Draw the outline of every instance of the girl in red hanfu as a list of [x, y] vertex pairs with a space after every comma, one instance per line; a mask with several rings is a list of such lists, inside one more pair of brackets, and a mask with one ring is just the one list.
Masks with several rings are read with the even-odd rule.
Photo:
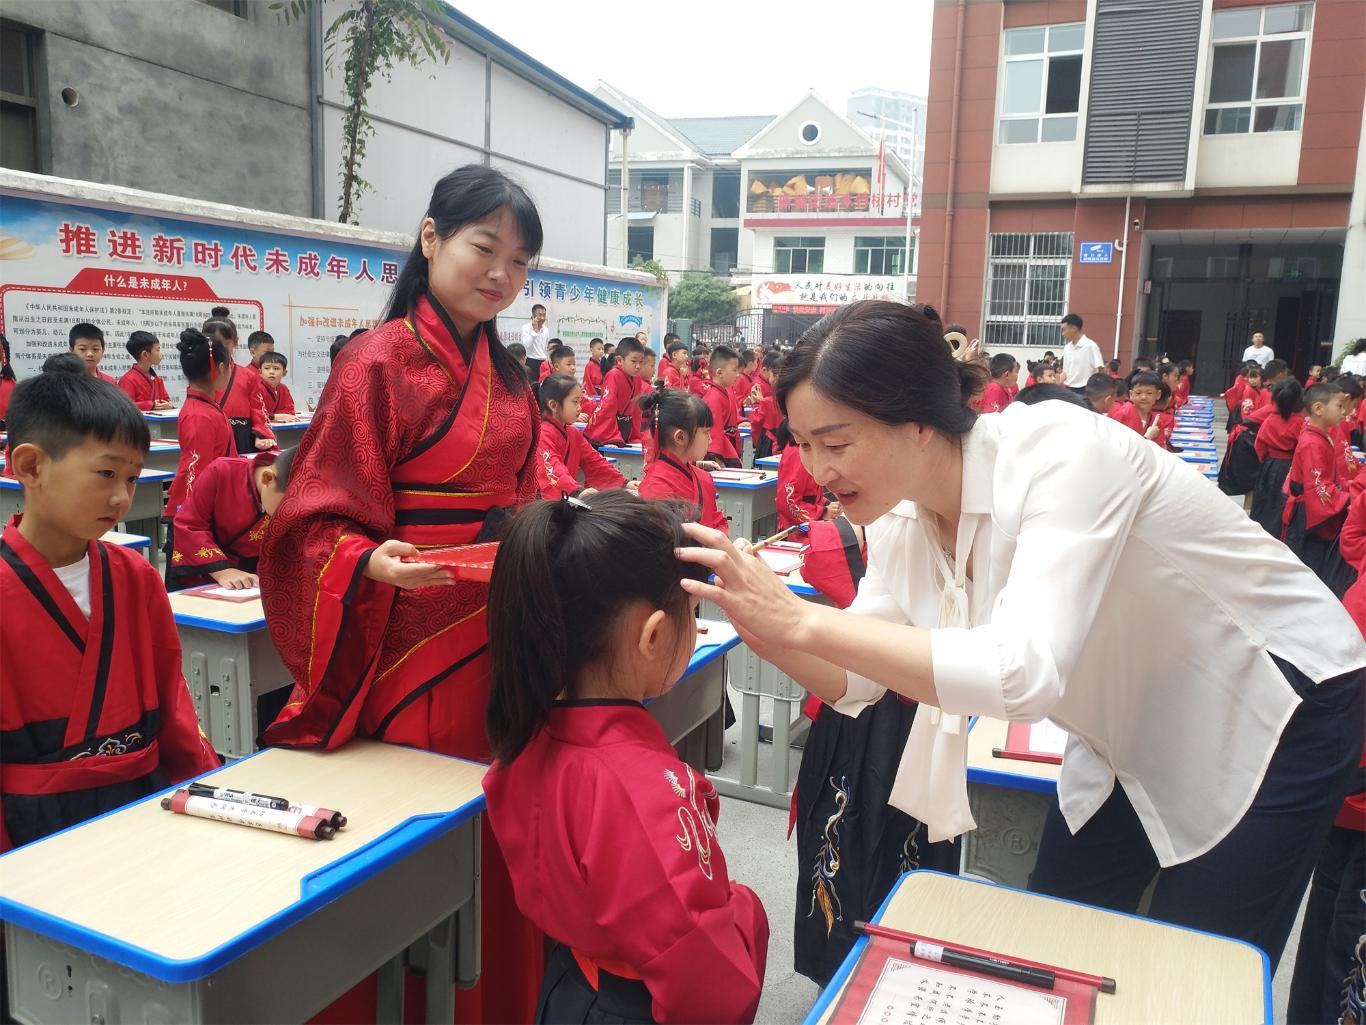
[[221, 342], [227, 349], [229, 371], [226, 383], [220, 387], [214, 398], [231, 424], [237, 453], [245, 454], [277, 447], [276, 439], [270, 427], [261, 378], [254, 368], [241, 367], [232, 360], [238, 341], [236, 326], [228, 318], [213, 318], [205, 322], [203, 329], [204, 334]]
[[1280, 537], [1282, 530], [1282, 518], [1285, 501], [1284, 484], [1289, 471], [1299, 436], [1306, 422], [1303, 413], [1303, 390], [1296, 380], [1280, 381], [1272, 390], [1274, 412], [1263, 420], [1255, 435], [1254, 450], [1259, 463], [1250, 510], [1251, 517], [1273, 536]]
[[[226, 347], [219, 341], [210, 339], [192, 327], [182, 332], [177, 346], [182, 371], [187, 381], [186, 399], [178, 415], [179, 460], [177, 472], [168, 490], [168, 498], [163, 514], [167, 520], [173, 520], [179, 506], [189, 498], [200, 475], [214, 460], [236, 454], [230, 423], [212, 396], [228, 380], [231, 365]], [[168, 535], [167, 552], [172, 551], [173, 540]]]
[[[536, 470], [539, 494], [544, 498], [571, 496], [587, 497], [599, 490], [628, 486], [623, 475], [591, 446], [581, 431], [573, 426], [579, 418], [582, 389], [572, 375], [556, 373], [542, 381], [538, 396], [541, 414]], [[586, 483], [578, 482], [581, 469]]]
[[785, 529], [800, 523], [835, 519], [840, 513], [839, 502], [829, 502], [825, 493], [802, 461], [799, 446], [793, 444], [786, 420], [782, 420], [777, 431], [778, 442], [781, 453], [778, 474], [776, 503], [779, 529]]
[[11, 394], [16, 386], [16, 376], [13, 370], [9, 342], [2, 332], [0, 332], [0, 427], [4, 426]]
[[1344, 417], [1340, 394], [1331, 384], [1318, 384], [1304, 392], [1304, 408], [1308, 421], [1300, 432], [1284, 487], [1286, 500], [1282, 515], [1282, 541], [1341, 598], [1355, 578], [1354, 571], [1343, 561], [1337, 542], [1350, 502], [1348, 483], [1339, 474], [1339, 461], [1331, 433]]
[[717, 467], [715, 463], [701, 462], [711, 443], [713, 420], [707, 404], [700, 397], [659, 386], [643, 403], [656, 456], [649, 461], [639, 487], [639, 493], [642, 498], [684, 501], [694, 509], [699, 523], [727, 532], [730, 524], [717, 505], [716, 489], [709, 470]]
[[[454, 580], [441, 566], [402, 561], [426, 548], [492, 540], [512, 509], [536, 497], [535, 441], [539, 412], [525, 373], [499, 340], [495, 319], [519, 294], [542, 243], [542, 224], [528, 193], [496, 169], [471, 164], [438, 180], [383, 323], [350, 342], [338, 357], [294, 460], [289, 492], [267, 530], [258, 567], [272, 638], [296, 684], [291, 699], [264, 735], [268, 744], [333, 748], [358, 735], [486, 762], [490, 754], [484, 724], [489, 682], [485, 584]], [[484, 828], [482, 855], [482, 935], [484, 972], [476, 989], [456, 995], [459, 1021], [522, 1022], [530, 1020], [543, 961], [543, 938], [515, 909], [503, 860], [492, 834]]]
[[720, 801], [707, 777], [682, 761], [643, 702], [667, 691], [684, 673], [696, 641], [695, 608], [678, 581], [701, 574], [676, 560], [673, 549], [684, 543], [678, 505], [642, 501], [626, 492], [609, 490], [585, 502], [572, 498], [534, 503], [515, 519], [502, 541], [489, 591], [490, 644], [494, 677], [487, 726], [497, 760], [484, 781], [488, 819], [506, 857], [520, 909], [555, 940], [534, 1017], [517, 1020], [541, 1023], [752, 1023], [764, 978], [768, 941], [768, 919], [754, 891], [731, 880], [715, 831]]

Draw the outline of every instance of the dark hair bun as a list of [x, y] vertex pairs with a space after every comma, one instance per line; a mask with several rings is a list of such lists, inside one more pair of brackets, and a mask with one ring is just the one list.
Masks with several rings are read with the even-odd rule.
[[195, 351], [199, 346], [209, 346], [209, 340], [202, 332], [191, 327], [181, 331], [177, 345], [178, 352], [189, 353]]

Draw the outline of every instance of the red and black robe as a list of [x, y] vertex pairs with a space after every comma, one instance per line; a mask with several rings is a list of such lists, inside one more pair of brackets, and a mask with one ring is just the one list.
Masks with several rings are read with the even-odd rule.
[[[470, 581], [403, 591], [364, 576], [373, 549], [389, 538], [432, 547], [468, 544], [493, 530], [510, 509], [536, 497], [534, 430], [540, 416], [529, 387], [514, 393], [493, 366], [486, 327], [471, 341], [459, 339], [446, 314], [423, 297], [407, 319], [390, 321], [353, 340], [343, 351], [293, 461], [288, 493], [266, 532], [259, 565], [264, 605], [273, 641], [296, 685], [289, 701], [264, 736], [269, 744], [334, 748], [356, 734], [485, 762], [491, 757], [483, 722], [488, 698], [487, 584]], [[496, 843], [486, 829], [482, 857], [484, 977], [474, 994], [460, 994], [462, 1021], [473, 1000], [486, 1021], [530, 1021], [542, 957], [541, 937], [513, 909], [509, 884]]]
[[263, 383], [258, 371], [251, 367], [242, 367], [233, 362], [227, 384], [214, 397], [231, 425], [237, 453], [248, 454], [256, 451], [255, 439], [260, 438], [276, 441], [270, 426], [265, 403]]
[[275, 453], [262, 453], [254, 458], [231, 456], [216, 460], [200, 475], [194, 488], [176, 512], [173, 523], [171, 561], [167, 571], [168, 588], [181, 589], [212, 582], [211, 573], [232, 567], [250, 573], [256, 572], [259, 553], [267, 522], [254, 475], [254, 468], [275, 458]]
[[729, 521], [718, 509], [715, 484], [710, 474], [693, 464], [685, 464], [671, 453], [662, 452], [648, 463], [639, 488], [640, 498], [683, 501], [697, 510], [696, 517], [698, 522], [724, 532], [729, 531]]
[[178, 415], [178, 435], [180, 450], [178, 469], [169, 489], [164, 515], [173, 520], [177, 509], [191, 494], [198, 478], [216, 459], [236, 454], [232, 429], [221, 408], [205, 394], [192, 387], [187, 390], [186, 400]]
[[591, 359], [586, 360], [582, 380], [583, 391], [586, 397], [595, 399], [601, 396], [602, 392], [604, 377], [599, 361]]
[[618, 367], [613, 367], [605, 377], [600, 402], [591, 413], [584, 432], [585, 437], [596, 446], [611, 445], [640, 441], [643, 412], [637, 400], [638, 390], [636, 380]]
[[738, 430], [739, 418], [734, 397], [731, 392], [712, 383], [702, 397], [713, 415], [712, 442], [707, 456], [732, 467], [740, 467], [741, 443]]
[[155, 401], [169, 402], [169, 396], [163, 380], [152, 371], [145, 371], [138, 365], [133, 365], [118, 382], [118, 387], [133, 400], [136, 406], [141, 410], [152, 410]]
[[296, 409], [292, 395], [287, 385], [282, 381], [274, 390], [261, 378], [263, 397], [266, 413], [268, 418], [280, 415], [296, 415]]
[[44, 558], [21, 535], [15, 515], [0, 540], [0, 803], [3, 807], [0, 850], [28, 843], [218, 766], [219, 761], [201, 732], [182, 672], [180, 642], [162, 581], [152, 565], [133, 550], [92, 540], [86, 548], [90, 564], [90, 614], [87, 619]]
[[[600, 490], [621, 487], [625, 482], [624, 476], [591, 446], [579, 429], [564, 426], [546, 417], [540, 424], [536, 469], [539, 494], [543, 498], [555, 499], [576, 494], [586, 486]], [[584, 484], [579, 483], [580, 470], [584, 476]]]
[[776, 503], [779, 529], [786, 529], [800, 523], [822, 520], [828, 502], [824, 491], [806, 468], [800, 457], [798, 445], [790, 444], [782, 451], [778, 472]]

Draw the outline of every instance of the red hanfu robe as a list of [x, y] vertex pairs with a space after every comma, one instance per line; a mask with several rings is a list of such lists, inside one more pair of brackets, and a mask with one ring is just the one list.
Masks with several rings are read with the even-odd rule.
[[599, 362], [590, 358], [585, 364], [582, 381], [584, 393], [586, 397], [595, 399], [601, 396], [602, 392], [604, 376]]
[[692, 370], [687, 380], [687, 390], [703, 398], [710, 385], [710, 373], [706, 366]]
[[681, 390], [688, 390], [690, 373], [686, 370], [681, 371], [671, 363], [666, 365], [661, 375], [666, 387]]
[[1287, 497], [1282, 518], [1283, 528], [1288, 528], [1298, 511], [1303, 510], [1305, 531], [1327, 539], [1336, 537], [1341, 528], [1349, 503], [1349, 491], [1339, 477], [1337, 453], [1332, 439], [1327, 433], [1311, 424], [1306, 424], [1300, 433], [1284, 488]]
[[102, 371], [97, 370], [95, 375], [98, 379], [117, 386], [117, 381], [110, 375]]
[[1174, 390], [1174, 409], [1180, 409], [1188, 404], [1190, 395], [1191, 381], [1189, 376], [1182, 376]]
[[169, 396], [163, 380], [153, 372], [149, 373], [143, 371], [140, 366], [135, 365], [126, 372], [118, 382], [118, 387], [133, 400], [136, 406], [141, 410], [151, 410], [155, 401], [169, 401]]
[[[334, 748], [359, 735], [486, 762], [490, 755], [484, 724], [489, 684], [486, 611], [488, 584], [470, 582], [402, 591], [363, 576], [372, 550], [391, 537], [424, 547], [471, 544], [508, 509], [535, 498], [534, 429], [540, 415], [529, 387], [521, 396], [510, 391], [492, 363], [486, 327], [467, 346], [458, 341], [448, 319], [423, 296], [408, 319], [390, 321], [353, 340], [343, 351], [294, 458], [287, 496], [267, 529], [259, 564], [265, 610], [274, 643], [295, 683], [291, 699], [264, 735], [269, 744]], [[542, 938], [515, 912], [505, 868], [492, 834], [484, 830], [482, 861], [484, 975], [475, 991], [457, 996], [461, 1020], [530, 1021], [542, 964]]]
[[[600, 489], [620, 488], [625, 482], [624, 476], [593, 448], [578, 429], [561, 425], [550, 419], [543, 419], [540, 426], [536, 469], [539, 493], [542, 498], [555, 499], [576, 494], [585, 487]], [[585, 484], [580, 485], [579, 470], [583, 471]]]
[[1005, 387], [994, 381], [989, 381], [984, 390], [981, 403], [981, 412], [985, 413], [1000, 412], [1010, 403], [1011, 399]]
[[585, 964], [634, 969], [650, 993], [653, 1017], [659, 1023], [752, 1023], [764, 978], [769, 929], [763, 906], [751, 889], [730, 879], [715, 831], [720, 801], [710, 781], [680, 760], [655, 719], [636, 701], [558, 701], [547, 724], [511, 764], [496, 763], [484, 781], [488, 818], [507, 858], [519, 908], [548, 934], [572, 949]]
[[1359, 426], [1356, 413], [1348, 415], [1342, 422], [1331, 430], [1330, 434], [1334, 442], [1339, 461], [1339, 473], [1343, 480], [1350, 482], [1356, 477], [1360, 466], [1352, 452], [1352, 436]]
[[255, 466], [274, 461], [275, 453], [263, 453], [255, 458], [232, 456], [218, 459], [201, 473], [193, 490], [175, 513], [171, 562], [167, 575], [170, 589], [181, 589], [212, 582], [212, 572], [231, 568], [256, 573], [261, 542], [268, 524], [253, 473]]
[[639, 496], [646, 499], [679, 500], [691, 504], [697, 511], [697, 520], [704, 525], [725, 532], [729, 531], [729, 521], [718, 509], [715, 484], [710, 474], [693, 464], [685, 464], [670, 452], [660, 452], [656, 458], [648, 463], [639, 487]]
[[730, 465], [740, 466], [741, 444], [738, 429], [739, 419], [734, 398], [731, 392], [712, 383], [702, 397], [712, 413], [713, 428], [708, 456], [716, 458]]
[[[619, 367], [615, 367], [605, 376], [601, 399], [596, 408], [591, 412], [584, 434], [591, 443], [600, 446], [641, 441], [641, 422], [643, 413], [637, 401], [638, 389], [635, 379], [628, 375]], [[623, 428], [622, 421], [630, 421]]]
[[1300, 434], [1307, 422], [1305, 416], [1293, 413], [1288, 419], [1275, 415], [1267, 416], [1257, 432], [1254, 442], [1254, 449], [1259, 461], [1264, 462], [1269, 458], [1289, 460], [1293, 458], [1295, 448]]
[[133, 550], [92, 540], [86, 549], [90, 562], [90, 615], [87, 619], [44, 558], [21, 536], [15, 515], [0, 540], [0, 803], [3, 807], [0, 851], [27, 843], [219, 766], [219, 760], [199, 729], [192, 701], [182, 673], [180, 643], [164, 587], [155, 568]]
[[219, 406], [206, 395], [191, 387], [187, 391], [186, 400], [178, 415], [178, 434], [180, 449], [178, 469], [170, 486], [164, 514], [167, 518], [174, 518], [176, 511], [192, 492], [199, 475], [205, 471], [214, 460], [237, 453], [230, 424]]
[[786, 529], [800, 523], [821, 520], [828, 503], [823, 490], [806, 468], [801, 459], [799, 446], [790, 443], [781, 453], [778, 474], [776, 503], [779, 529]]
[[236, 449], [240, 453], [249, 454], [256, 452], [255, 437], [275, 441], [275, 436], [271, 430], [265, 404], [263, 383], [259, 373], [233, 363], [227, 384], [214, 398], [232, 426]]
[[268, 418], [280, 415], [296, 415], [296, 408], [292, 395], [288, 387], [282, 380], [277, 389], [273, 389], [262, 379], [261, 383], [266, 414]]
[[16, 386], [18, 381], [5, 378], [0, 378], [0, 425], [4, 424], [7, 411], [11, 396]]
[[743, 410], [748, 403], [754, 384], [754, 379], [741, 372], [730, 389], [737, 411]]

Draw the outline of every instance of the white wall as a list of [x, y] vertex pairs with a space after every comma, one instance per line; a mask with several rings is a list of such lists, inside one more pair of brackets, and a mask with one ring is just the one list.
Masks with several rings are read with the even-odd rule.
[[1079, 138], [1071, 142], [1055, 142], [1028, 144], [993, 145], [990, 185], [992, 195], [1004, 194], [1070, 193], [1079, 176], [1083, 155], [1083, 141]]
[[1353, 195], [1349, 209], [1348, 227], [1344, 249], [1340, 291], [1335, 330], [1335, 357], [1352, 339], [1366, 337], [1366, 288], [1360, 287], [1366, 280], [1366, 110], [1364, 110], [1359, 144]]
[[1298, 181], [1302, 133], [1297, 131], [1220, 135], [1201, 135], [1198, 142], [1195, 183], [1197, 188], [1238, 187], [1295, 186]]

